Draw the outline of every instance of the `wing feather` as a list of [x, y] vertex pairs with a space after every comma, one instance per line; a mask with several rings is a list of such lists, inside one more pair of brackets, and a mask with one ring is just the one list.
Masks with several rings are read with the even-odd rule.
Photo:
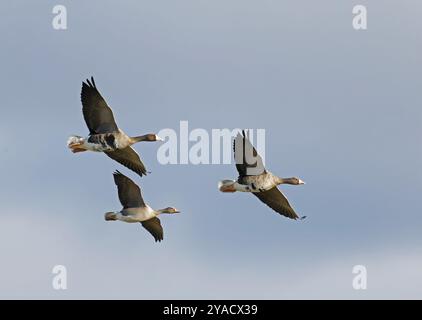
[[106, 151], [105, 154], [114, 160], [118, 162], [136, 173], [141, 176], [146, 175], [147, 173], [146, 169], [137, 152], [130, 146], [123, 149], [119, 149], [112, 151]]
[[299, 217], [291, 206], [288, 200], [276, 186], [271, 189], [263, 192], [253, 193], [258, 198], [264, 203], [275, 211], [282, 215], [295, 220], [299, 218]]
[[261, 157], [251, 143], [246, 134], [244, 130], [242, 130], [242, 134], [238, 133], [233, 143], [234, 155], [236, 166], [238, 172], [240, 177], [248, 176], [253, 175], [258, 175], [266, 173], [262, 158]]
[[113, 113], [111, 109], [101, 95], [97, 89], [94, 80], [91, 76], [91, 81], [88, 79], [82, 83], [81, 98], [83, 115], [86, 123], [91, 134], [96, 134], [118, 132], [118, 127], [115, 121]]
[[156, 217], [155, 217], [148, 220], [141, 222], [142, 226], [153, 236], [156, 242], [158, 241], [159, 242], [163, 240], [163, 229], [161, 225], [160, 220]]
[[129, 178], [118, 171], [116, 171], [113, 175], [115, 183], [118, 189], [118, 193], [119, 199], [124, 209], [129, 208], [135, 208], [144, 207], [145, 203], [142, 197], [141, 191], [138, 185]]

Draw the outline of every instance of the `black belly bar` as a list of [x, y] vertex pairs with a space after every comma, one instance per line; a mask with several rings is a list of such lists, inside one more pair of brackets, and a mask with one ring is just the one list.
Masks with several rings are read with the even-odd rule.
[[116, 143], [115, 145], [116, 140], [114, 135], [110, 133], [111, 134], [104, 134], [92, 135], [88, 138], [88, 142], [96, 144], [100, 144], [105, 150], [107, 148], [116, 149]]

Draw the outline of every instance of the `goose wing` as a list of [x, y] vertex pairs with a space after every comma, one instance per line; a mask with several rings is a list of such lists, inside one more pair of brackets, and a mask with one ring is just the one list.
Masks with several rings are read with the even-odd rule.
[[118, 193], [119, 199], [124, 209], [129, 208], [134, 208], [145, 207], [145, 204], [141, 194], [141, 191], [138, 185], [136, 184], [129, 178], [118, 171], [116, 171], [113, 175], [115, 183], [118, 189]]
[[276, 186], [271, 189], [263, 192], [252, 193], [257, 197], [264, 203], [275, 211], [282, 215], [295, 220], [299, 218], [299, 217], [291, 206], [288, 200]]
[[118, 131], [118, 127], [116, 123], [111, 109], [101, 95], [97, 89], [94, 80], [91, 76], [91, 81], [88, 79], [82, 84], [81, 97], [83, 116], [91, 134], [111, 133]]
[[130, 146], [123, 149], [118, 149], [113, 151], [109, 151], [103, 152], [108, 156], [141, 176], [147, 174], [146, 169], [137, 152]]
[[251, 175], [259, 175], [266, 172], [263, 162], [261, 157], [251, 143], [246, 134], [244, 130], [242, 130], [242, 134], [238, 133], [233, 143], [234, 155], [236, 166], [238, 172], [240, 177]]
[[160, 222], [159, 218], [155, 217], [148, 220], [141, 222], [142, 226], [153, 236], [156, 242], [158, 241], [162, 241], [163, 239], [163, 229]]

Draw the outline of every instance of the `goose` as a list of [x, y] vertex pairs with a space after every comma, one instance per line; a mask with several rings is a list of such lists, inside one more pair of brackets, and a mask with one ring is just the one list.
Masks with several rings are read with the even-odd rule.
[[[220, 191], [225, 193], [230, 192], [250, 192], [260, 200], [272, 209], [282, 215], [292, 219], [303, 219], [307, 216], [299, 217], [294, 210], [287, 199], [277, 186], [282, 184], [301, 185], [306, 183], [297, 177], [286, 178], [282, 178], [275, 175], [265, 169], [262, 159], [247, 137], [243, 129], [242, 134], [238, 133], [233, 144], [234, 156], [237, 170], [239, 175], [237, 180], [223, 180], [219, 182], [218, 187]], [[249, 156], [250, 161], [247, 161]]]
[[130, 137], [121, 130], [116, 124], [112, 110], [101, 95], [97, 88], [93, 76], [90, 81], [89, 79], [82, 83], [81, 98], [83, 115], [89, 130], [89, 136], [85, 138], [77, 135], [70, 136], [67, 142], [67, 145], [73, 153], [88, 151], [103, 152], [109, 157], [135, 172], [141, 176], [147, 174], [147, 171], [137, 152], [130, 146], [138, 142], [145, 141], [164, 141], [155, 134], [148, 134], [140, 136]]
[[120, 212], [109, 212], [105, 213], [105, 221], [114, 221], [118, 220], [129, 223], [133, 223], [140, 222], [145, 229], [153, 236], [156, 242], [159, 242], [163, 240], [163, 230], [158, 216], [161, 214], [173, 214], [181, 212], [173, 207], [169, 207], [159, 210], [152, 209], [149, 205], [144, 202], [139, 186], [136, 184], [129, 178], [117, 170], [113, 173], [114, 181], [118, 190], [118, 196], [123, 208]]

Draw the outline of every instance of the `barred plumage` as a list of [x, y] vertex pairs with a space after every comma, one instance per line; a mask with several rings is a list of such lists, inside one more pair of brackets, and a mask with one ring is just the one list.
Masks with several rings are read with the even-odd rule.
[[81, 98], [83, 115], [89, 130], [90, 134], [86, 139], [80, 136], [71, 136], [68, 141], [68, 146], [74, 153], [87, 151], [104, 152], [111, 158], [137, 173], [141, 176], [147, 174], [147, 170], [135, 150], [131, 148], [131, 145], [142, 141], [163, 141], [156, 134], [148, 134], [134, 137], [130, 137], [123, 132], [117, 125], [114, 118], [113, 112], [99, 92], [92, 76], [90, 81], [88, 78], [82, 85]]

